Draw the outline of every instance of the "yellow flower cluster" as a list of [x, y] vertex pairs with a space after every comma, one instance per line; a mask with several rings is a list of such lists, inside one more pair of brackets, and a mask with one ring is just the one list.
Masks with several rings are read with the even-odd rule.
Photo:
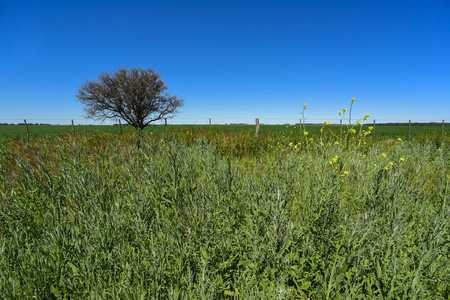
[[341, 177], [348, 176], [349, 174], [349, 172], [348, 171], [344, 171], [342, 175], [341, 173]]
[[328, 163], [330, 163], [331, 166], [332, 164], [337, 162], [339, 158], [340, 157], [336, 155], [333, 159], [332, 157], [332, 160]]

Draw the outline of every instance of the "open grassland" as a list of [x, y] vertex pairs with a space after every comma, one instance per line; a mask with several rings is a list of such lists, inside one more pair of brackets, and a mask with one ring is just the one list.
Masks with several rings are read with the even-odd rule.
[[163, 133], [144, 132], [141, 136], [133, 131], [121, 134], [104, 132], [35, 137], [27, 144], [26, 139], [0, 138], [0, 295], [9, 299], [269, 299], [450, 299], [450, 213], [449, 184], [450, 168], [449, 139], [438, 134], [423, 136], [408, 144], [405, 140], [373, 141], [369, 131], [359, 133], [350, 130], [341, 136], [336, 128], [302, 134], [295, 130], [255, 136], [252, 130], [218, 131], [192, 127]]
[[[29, 125], [30, 138], [45, 136], [57, 136], [66, 133], [72, 133], [72, 125]], [[404, 139], [408, 137], [408, 126], [400, 125], [376, 125], [376, 136], [380, 139], [395, 139], [399, 137]], [[120, 133], [120, 127], [111, 125], [77, 125], [73, 128], [80, 134], [100, 132], [109, 133]], [[416, 125], [411, 127], [411, 137], [414, 138], [424, 135], [433, 135], [442, 133], [442, 126], [436, 125]], [[25, 125], [0, 125], [0, 137], [27, 137]], [[293, 131], [300, 131], [299, 125], [260, 125], [260, 131], [262, 134], [275, 133], [280, 133], [289, 134]], [[211, 125], [211, 131], [232, 132], [246, 130], [255, 132], [256, 125]], [[209, 125], [168, 125], [167, 130], [171, 131], [175, 130], [182, 131], [188, 129], [200, 129], [209, 130]], [[157, 134], [164, 133], [166, 129], [164, 125], [153, 125], [145, 128], [143, 133], [148, 133], [152, 132]], [[304, 128], [311, 132], [319, 132], [323, 125], [319, 124], [317, 125], [308, 125]], [[122, 126], [122, 132], [132, 132], [136, 130], [132, 127], [126, 126]], [[339, 131], [339, 126], [331, 125], [334, 130]], [[362, 127], [367, 130], [370, 125], [366, 125]], [[445, 126], [445, 132], [448, 132], [448, 126]], [[343, 130], [346, 130], [344, 125]]]

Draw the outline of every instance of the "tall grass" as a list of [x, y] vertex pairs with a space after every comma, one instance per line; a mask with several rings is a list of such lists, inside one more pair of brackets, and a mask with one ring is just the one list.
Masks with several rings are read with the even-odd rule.
[[372, 141], [356, 138], [342, 140], [336, 131], [314, 136], [294, 133], [255, 136], [252, 132], [218, 132], [203, 130], [187, 129], [163, 135], [126, 133], [122, 136], [104, 133], [37, 138], [29, 146], [22, 140], [3, 139], [0, 144], [0, 294], [6, 299], [220, 299], [231, 298], [254, 299], [394, 299], [448, 299], [450, 295], [450, 243], [449, 166], [448, 141], [424, 139], [416, 143]]

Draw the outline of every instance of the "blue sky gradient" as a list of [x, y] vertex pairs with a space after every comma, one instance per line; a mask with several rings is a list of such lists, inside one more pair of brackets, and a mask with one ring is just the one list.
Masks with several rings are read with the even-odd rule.
[[257, 116], [264, 123], [295, 123], [299, 118], [303, 103], [308, 103], [307, 121], [320, 122], [327, 120], [339, 122], [338, 110], [349, 106], [351, 97], [355, 97], [354, 117], [371, 114], [370, 120], [385, 121], [433, 121], [450, 120], [450, 0], [371, 1], [351, 0], [332, 1], [320, 0], [295, 1], [48, 1], [0, 0], [0, 122], [16, 123], [26, 119], [32, 122], [69, 123], [72, 118], [77, 123], [93, 123], [83, 118], [83, 106], [74, 97], [83, 81], [96, 79], [97, 74], [124, 66], [150, 67], [158, 71], [169, 86], [169, 92], [185, 99], [185, 105], [172, 123], [207, 123], [210, 117], [214, 123], [245, 122], [252, 123]]

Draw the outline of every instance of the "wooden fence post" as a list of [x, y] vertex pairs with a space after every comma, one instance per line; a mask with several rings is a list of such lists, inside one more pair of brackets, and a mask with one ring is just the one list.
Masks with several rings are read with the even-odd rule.
[[258, 135], [260, 131], [260, 129], [259, 118], [257, 118], [255, 119], [256, 123], [256, 130], [255, 135]]
[[167, 118], [163, 119], [165, 120], [165, 130], [167, 133]]
[[408, 142], [410, 142], [410, 138], [411, 128], [411, 120], [409, 120], [408, 131]]
[[300, 135], [302, 132], [302, 120], [301, 118], [299, 123]]
[[375, 138], [375, 132], [376, 122], [374, 119], [373, 124], [373, 138]]
[[211, 118], [209, 118], [209, 128], [211, 132]]
[[75, 130], [74, 127], [74, 123], [73, 119], [71, 120], [72, 126], [72, 131], [74, 134]]
[[442, 120], [442, 137], [444, 137], [445, 133], [445, 120]]
[[121, 120], [119, 119], [120, 135], [121, 134], [123, 134]]
[[27, 143], [29, 144], [30, 137], [29, 134], [29, 130], [28, 125], [26, 120], [24, 120], [25, 126], [26, 126], [27, 138]]

